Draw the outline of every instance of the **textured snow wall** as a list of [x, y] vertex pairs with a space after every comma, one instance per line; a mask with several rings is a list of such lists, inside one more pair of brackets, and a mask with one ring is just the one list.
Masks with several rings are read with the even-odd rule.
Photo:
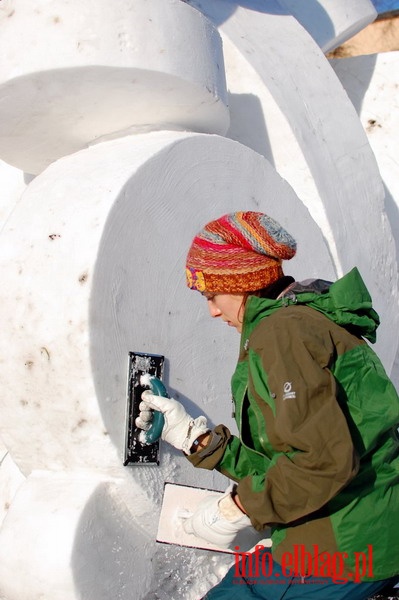
[[[119, 480], [107, 479], [93, 472], [58, 473], [45, 471], [32, 474], [18, 492], [1, 529], [0, 562], [1, 597], [30, 600], [42, 597], [69, 600], [76, 597], [91, 600], [107, 600], [111, 597], [126, 600], [140, 597], [142, 590], [149, 586], [154, 575], [149, 555], [149, 547], [153, 546], [154, 527], [151, 518], [151, 508], [140, 486], [131, 481], [126, 486]], [[136, 572], [137, 582], [132, 576]]]
[[[206, 221], [235, 209], [264, 210], [280, 221], [299, 240], [298, 254], [285, 269], [299, 279], [315, 276], [331, 279], [358, 264], [383, 319], [377, 347], [389, 371], [397, 358], [398, 340], [390, 335], [397, 323], [397, 252], [389, 222], [395, 216], [369, 144], [370, 135], [321, 50], [335, 45], [373, 19], [369, 1], [352, 3], [350, 9], [341, 2], [315, 2], [313, 13], [284, 1], [245, 2], [201, 0], [200, 11], [179, 0], [130, 0], [114, 4], [49, 1], [2, 0], [0, 7], [0, 44], [6, 60], [0, 70], [0, 135], [0, 157], [1, 203], [0, 268], [3, 284], [0, 295], [4, 326], [0, 342], [1, 415], [1, 460], [0, 597], [6, 600], [126, 599], [151, 600], [166, 598], [196, 600], [221, 578], [231, 559], [218, 555], [155, 545], [154, 541], [164, 480], [221, 489], [228, 483], [221, 475], [193, 470], [180, 453], [162, 445], [160, 467], [122, 467], [127, 359], [128, 350], [156, 352], [166, 355], [165, 384], [193, 415], [206, 414], [211, 423], [224, 422], [231, 427], [229, 381], [236, 358], [238, 340], [235, 332], [210, 319], [202, 297], [184, 288], [184, 257], [192, 237]], [[378, 127], [382, 147], [389, 143], [391, 133]], [[28, 54], [16, 40], [24, 34]], [[356, 86], [341, 77], [349, 92]], [[40, 173], [35, 179], [21, 172]], [[364, 108], [372, 99], [364, 94]], [[392, 162], [386, 168], [392, 179]]]

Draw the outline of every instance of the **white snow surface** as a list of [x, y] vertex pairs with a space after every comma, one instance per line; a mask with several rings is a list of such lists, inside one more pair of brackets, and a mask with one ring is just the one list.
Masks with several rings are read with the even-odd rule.
[[[399, 166], [398, 162], [399, 148], [399, 140], [395, 132], [399, 132], [399, 111], [398, 78], [393, 75], [399, 73], [399, 51], [379, 54], [355, 57], [330, 61], [336, 73], [354, 105], [377, 160], [378, 166], [383, 182], [385, 193], [384, 208], [388, 217], [395, 242], [395, 249], [397, 264], [399, 266]], [[391, 372], [391, 378], [399, 390], [399, 347], [398, 345]], [[398, 304], [395, 299], [395, 306], [398, 310]]]
[[[329, 62], [320, 50], [336, 46], [374, 18], [370, 1], [320, 0], [310, 13], [305, 3], [271, 0], [240, 3], [209, 0], [117, 0], [83, 4], [77, 0], [2, 0], [0, 4], [0, 48], [5, 59], [0, 67], [0, 90], [4, 99], [0, 113], [0, 255], [2, 330], [0, 341], [1, 420], [0, 463], [0, 600], [197, 600], [222, 577], [234, 559], [229, 555], [155, 543], [164, 481], [224, 490], [229, 482], [219, 474], [194, 470], [180, 453], [162, 442], [158, 466], [122, 467], [125, 421], [127, 351], [157, 352], [166, 356], [165, 382], [171, 395], [182, 401], [193, 418], [204, 413], [210, 423], [223, 422], [236, 431], [230, 412], [229, 380], [237, 356], [237, 334], [210, 319], [202, 297], [184, 288], [184, 257], [193, 235], [208, 221], [234, 209], [262, 210], [277, 219], [298, 239], [298, 253], [285, 270], [299, 279], [319, 276], [331, 280], [356, 264], [360, 267], [382, 319], [377, 348], [394, 380], [399, 383], [399, 341], [391, 335], [398, 325], [399, 196], [397, 162], [397, 53]], [[132, 96], [128, 78], [138, 79], [141, 98]]]
[[9, 163], [29, 173], [38, 174], [54, 160], [77, 151], [92, 143], [132, 133], [169, 129], [225, 134], [229, 121], [221, 40], [217, 31], [203, 15], [179, 0], [143, 0], [139, 2], [132, 0], [98, 0], [94, 2], [40, 0], [39, 5], [26, 0], [6, 0], [0, 4], [0, 54], [3, 58], [0, 67], [0, 104], [2, 116], [0, 123], [0, 156]]

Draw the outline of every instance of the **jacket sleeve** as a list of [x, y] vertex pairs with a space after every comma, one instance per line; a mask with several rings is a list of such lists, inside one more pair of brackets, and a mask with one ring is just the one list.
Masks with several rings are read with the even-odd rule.
[[[219, 471], [230, 479], [237, 482], [241, 480], [250, 473], [256, 476], [257, 470], [254, 464], [253, 456], [249, 456], [247, 448], [243, 445], [238, 437], [231, 434], [228, 428], [223, 425], [218, 425], [211, 433], [211, 439], [206, 448], [187, 457], [193, 466], [210, 470], [215, 469]], [[260, 457], [261, 470], [264, 470], [266, 463], [271, 462], [265, 457]]]
[[327, 328], [312, 326], [305, 312], [282, 309], [287, 312], [279, 319], [267, 319], [258, 326], [251, 339], [249, 389], [260, 404], [266, 398], [275, 399], [272, 408], [273, 417], [265, 423], [268, 438], [276, 452], [266, 472], [246, 475], [238, 484], [238, 495], [255, 528], [260, 529], [275, 523], [288, 523], [307, 516], [321, 508], [351, 481], [358, 469], [358, 461], [347, 422], [337, 399], [337, 383], [329, 367], [335, 358], [336, 351]]

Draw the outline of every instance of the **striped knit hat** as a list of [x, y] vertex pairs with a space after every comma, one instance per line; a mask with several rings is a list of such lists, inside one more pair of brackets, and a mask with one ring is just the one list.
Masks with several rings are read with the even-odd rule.
[[250, 212], [237, 212], [225, 215], [207, 224], [194, 239], [187, 255], [186, 268], [187, 284], [189, 288], [208, 293], [242, 293], [261, 289], [283, 276], [281, 264], [282, 260], [292, 258], [296, 251], [296, 242], [281, 225], [264, 213]]

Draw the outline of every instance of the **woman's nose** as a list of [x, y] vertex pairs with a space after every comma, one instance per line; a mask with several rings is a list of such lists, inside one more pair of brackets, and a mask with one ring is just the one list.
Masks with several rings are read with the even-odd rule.
[[211, 317], [215, 318], [220, 316], [222, 314], [220, 310], [220, 309], [217, 308], [212, 301], [213, 300], [208, 300], [208, 309], [211, 316]]

